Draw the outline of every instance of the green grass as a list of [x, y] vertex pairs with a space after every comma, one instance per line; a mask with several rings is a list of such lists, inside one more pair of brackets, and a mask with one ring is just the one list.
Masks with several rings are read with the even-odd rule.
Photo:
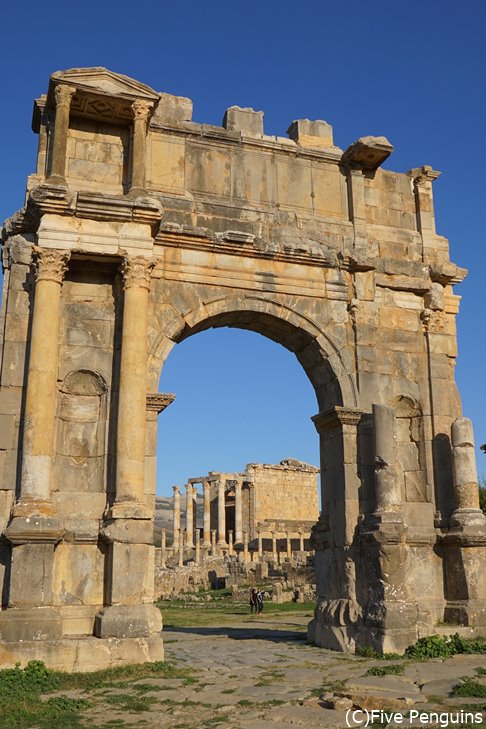
[[[256, 622], [260, 624], [280, 616], [302, 615], [311, 618], [314, 610], [314, 603], [290, 603], [277, 604], [266, 601], [262, 616], [258, 617], [250, 614], [249, 607], [246, 603], [236, 603], [226, 595], [222, 595], [220, 599], [209, 602], [185, 602], [181, 600], [167, 601], [160, 601], [158, 605], [162, 612], [165, 627], [199, 627], [222, 624], [229, 625], [241, 622]], [[217, 592], [223, 593], [223, 591], [211, 591], [210, 594]], [[302, 630], [307, 629], [303, 625]]]
[[104, 701], [110, 705], [114, 706], [118, 709], [130, 713], [137, 713], [149, 711], [152, 704], [158, 703], [158, 699], [154, 697], [142, 696], [135, 696], [128, 694], [121, 695], [113, 695], [105, 697]]
[[461, 682], [454, 687], [451, 693], [452, 696], [486, 698], [486, 685], [481, 684], [469, 677], [465, 676], [460, 678]]
[[403, 674], [405, 666], [402, 664], [392, 664], [384, 666], [373, 667], [367, 670], [366, 675], [373, 676], [398, 675]]

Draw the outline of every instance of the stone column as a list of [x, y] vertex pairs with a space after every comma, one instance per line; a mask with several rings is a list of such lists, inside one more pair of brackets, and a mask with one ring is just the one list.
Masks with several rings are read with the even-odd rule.
[[200, 534], [199, 530], [195, 530], [195, 558], [194, 562], [196, 566], [199, 565], [200, 561]]
[[474, 445], [473, 425], [470, 419], [461, 417], [454, 420], [451, 430], [453, 453], [453, 467], [454, 487], [456, 502], [456, 508], [451, 518], [451, 526], [455, 526], [476, 523], [485, 523], [485, 517], [480, 509], [478, 483]]
[[299, 548], [302, 553], [304, 550], [304, 539], [302, 531], [299, 531]]
[[372, 408], [374, 428], [374, 451], [375, 473], [376, 513], [400, 511], [402, 499], [397, 461], [397, 443], [395, 413], [391, 406], [373, 404]]
[[231, 556], [233, 555], [233, 531], [229, 529], [228, 534], [228, 555]]
[[184, 561], [184, 529], [180, 529], [179, 548], [179, 559], [178, 566], [182, 568]]
[[243, 552], [243, 556], [244, 562], [247, 562], [249, 557], [248, 550], [248, 532], [245, 530], [243, 533], [243, 545], [244, 547]]
[[23, 444], [23, 454], [20, 499], [16, 512], [20, 516], [22, 511], [21, 504], [25, 504], [27, 510], [26, 515], [30, 510], [28, 504], [32, 502], [44, 504], [39, 513], [47, 515], [51, 511], [45, 504], [50, 502], [50, 487], [54, 440], [55, 417], [57, 401], [57, 382], [59, 362], [59, 336], [61, 288], [70, 252], [51, 249], [36, 248], [37, 268], [25, 406]]
[[219, 480], [217, 483], [218, 491], [218, 545], [222, 546], [226, 546], [226, 525], [225, 502], [225, 484], [223, 480]]
[[161, 534], [161, 546], [160, 567], [165, 569], [166, 565], [166, 529], [162, 527]]
[[237, 481], [235, 485], [235, 543], [241, 543], [242, 539], [242, 481]]
[[259, 559], [262, 559], [263, 554], [263, 550], [262, 535], [261, 531], [258, 531], [258, 555]]
[[347, 178], [350, 215], [354, 228], [354, 248], [361, 248], [365, 247], [367, 243], [366, 226], [365, 197], [365, 179], [362, 169], [350, 169]]
[[174, 533], [173, 542], [173, 546], [175, 551], [179, 548], [180, 530], [180, 490], [179, 486], [175, 485], [171, 488], [173, 488], [173, 529]]
[[70, 109], [72, 98], [77, 88], [66, 85], [57, 85], [54, 90], [56, 105], [55, 123], [54, 132], [54, 138], [52, 143], [51, 166], [48, 182], [62, 185], [66, 184], [65, 178], [66, 156]]
[[148, 304], [151, 272], [155, 262], [145, 257], [137, 256], [125, 258], [122, 265], [122, 272], [124, 283], [124, 297], [120, 368], [117, 434], [116, 486], [116, 499], [111, 511], [112, 518], [151, 518], [152, 512], [144, 503], [145, 450], [147, 375], [147, 338]]
[[216, 540], [216, 530], [211, 530], [211, 552], [212, 556], [215, 556], [217, 551]]
[[193, 548], [194, 545], [193, 540], [194, 520], [193, 519], [193, 488], [192, 484], [188, 483], [185, 488], [186, 488], [186, 523], [187, 545], [188, 548]]
[[272, 530], [271, 534], [272, 538], [272, 556], [274, 560], [277, 560], [277, 544], [276, 535], [275, 531]]
[[211, 518], [210, 511], [210, 483], [206, 481], [203, 484], [203, 543], [205, 547], [209, 547], [211, 544], [211, 537], [210, 522]]
[[130, 190], [130, 194], [144, 194], [145, 174], [146, 139], [148, 119], [153, 106], [151, 102], [142, 99], [138, 99], [133, 102], [132, 107], [134, 117], [132, 151], [132, 176]]
[[290, 560], [292, 558], [291, 539], [289, 532], [287, 532], [286, 539], [287, 552], [287, 556]]

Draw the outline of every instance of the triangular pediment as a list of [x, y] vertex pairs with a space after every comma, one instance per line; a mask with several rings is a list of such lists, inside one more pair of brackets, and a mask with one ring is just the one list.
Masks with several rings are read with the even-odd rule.
[[125, 98], [142, 98], [154, 101], [159, 98], [158, 92], [136, 80], [124, 75], [116, 73], [103, 67], [91, 67], [89, 68], [77, 68], [54, 72], [51, 77], [51, 82], [55, 83], [60, 81], [75, 86], [81, 90], [92, 93]]

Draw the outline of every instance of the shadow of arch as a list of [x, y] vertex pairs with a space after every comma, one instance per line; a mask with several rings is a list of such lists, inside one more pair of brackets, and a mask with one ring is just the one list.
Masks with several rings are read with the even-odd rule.
[[157, 388], [163, 365], [174, 345], [195, 334], [211, 328], [228, 327], [250, 330], [260, 334], [280, 344], [295, 354], [314, 387], [320, 412], [340, 404], [349, 407], [358, 407], [358, 396], [354, 379], [345, 365], [342, 353], [331, 337], [307, 317], [289, 307], [258, 296], [246, 296], [245, 298], [223, 297], [211, 301], [183, 314], [183, 324], [172, 333], [161, 333], [152, 344], [149, 354], [149, 380], [153, 389]]

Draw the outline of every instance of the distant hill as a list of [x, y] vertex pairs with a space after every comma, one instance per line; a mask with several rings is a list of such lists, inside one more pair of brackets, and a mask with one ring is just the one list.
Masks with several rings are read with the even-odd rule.
[[[173, 538], [173, 497], [168, 497], [156, 496], [155, 505], [154, 532], [154, 537], [156, 544], [160, 544], [161, 529], [165, 527], [167, 539], [170, 543]], [[196, 509], [198, 525], [202, 527], [203, 509], [203, 495], [197, 494], [197, 507]], [[184, 527], [185, 513], [185, 498], [181, 493], [181, 523]]]

